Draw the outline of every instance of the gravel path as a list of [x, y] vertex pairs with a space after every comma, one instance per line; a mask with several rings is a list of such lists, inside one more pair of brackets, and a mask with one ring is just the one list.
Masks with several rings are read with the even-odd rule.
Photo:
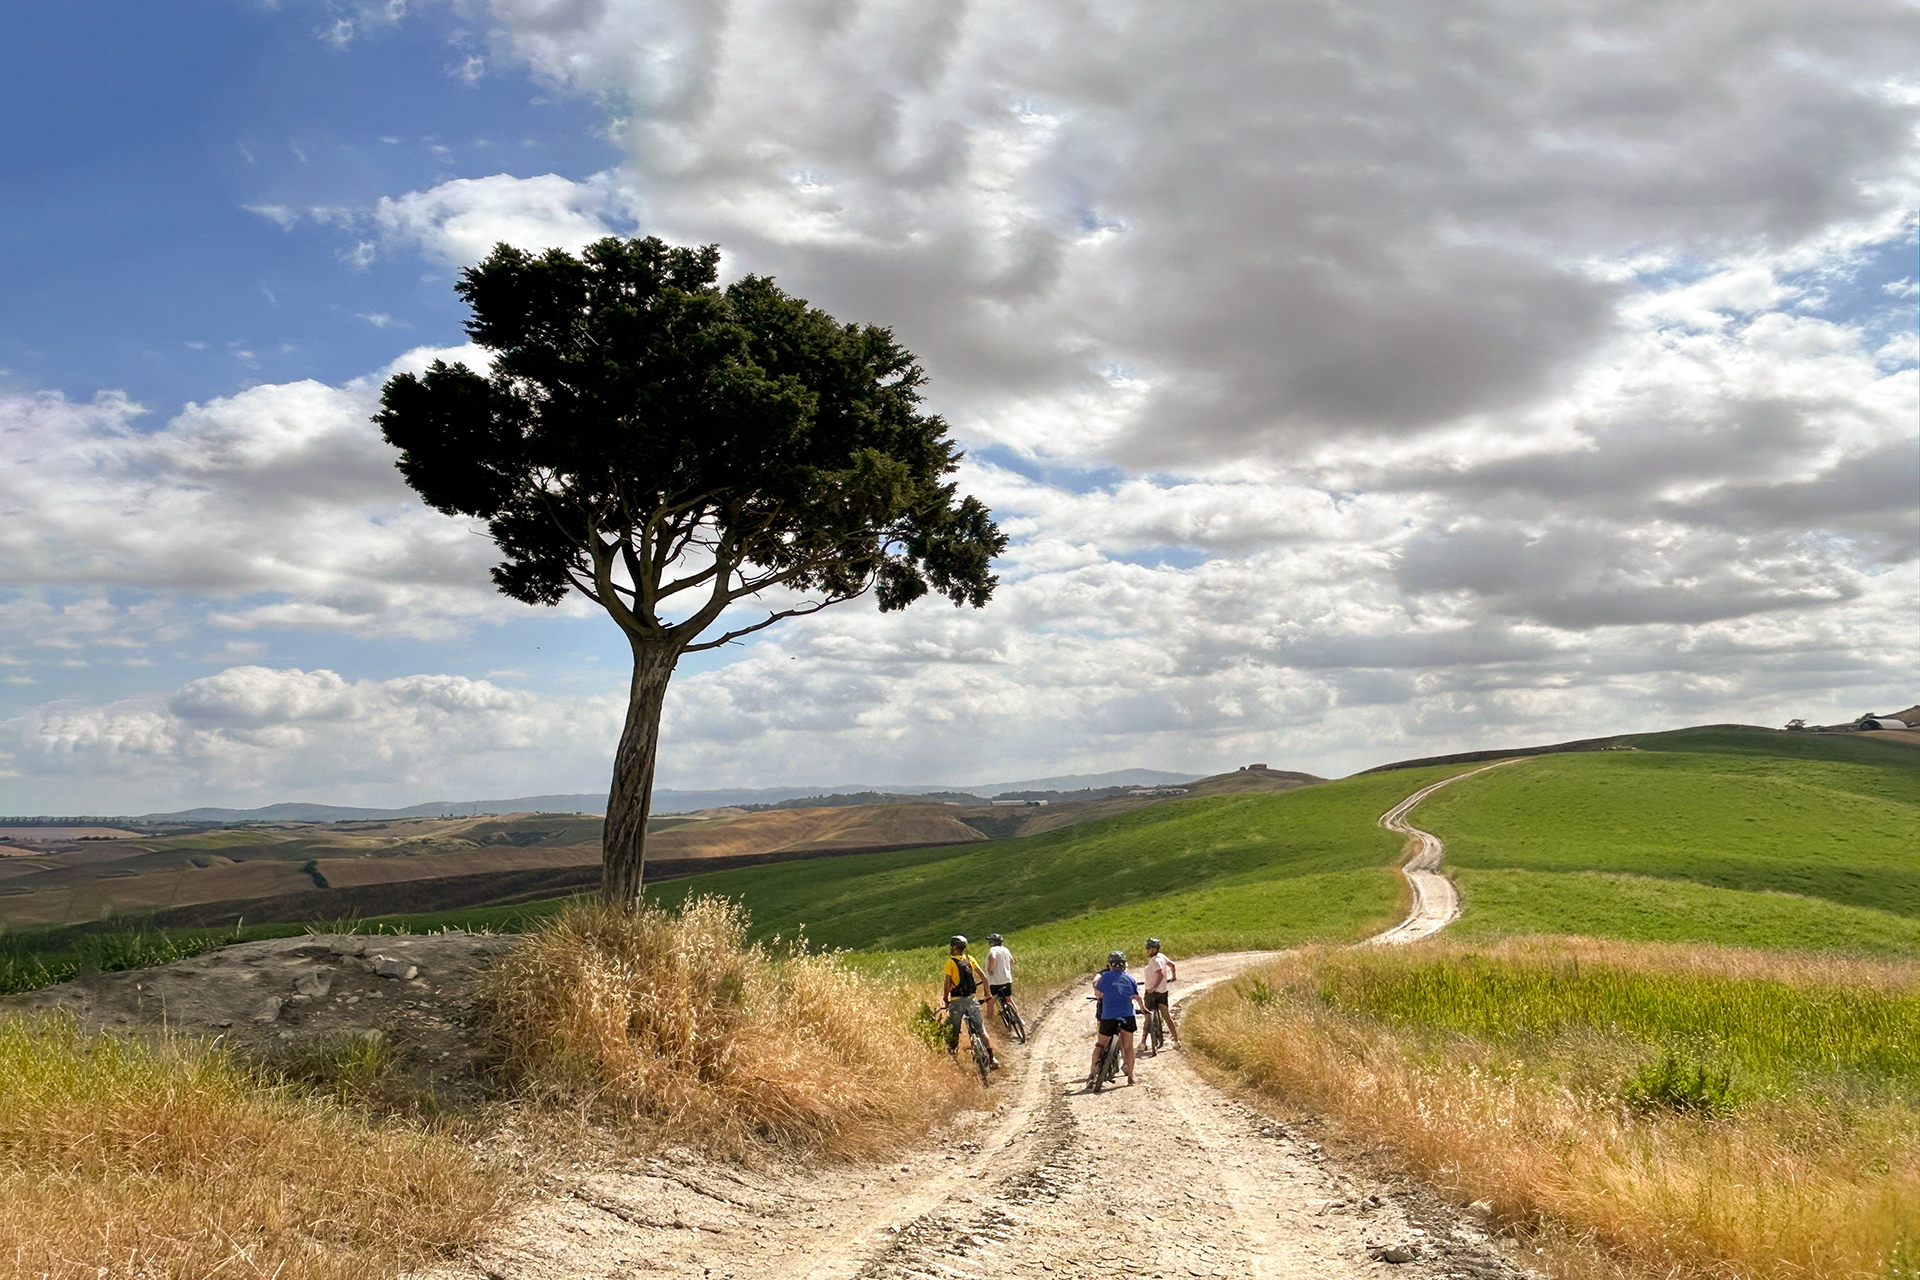
[[[523, 1207], [495, 1246], [470, 1264], [433, 1273], [435, 1280], [552, 1280], [645, 1274], [721, 1280], [910, 1280], [1003, 1277], [1264, 1277], [1330, 1280], [1364, 1276], [1508, 1278], [1524, 1275], [1478, 1225], [1418, 1186], [1338, 1167], [1300, 1127], [1284, 1125], [1214, 1090], [1173, 1048], [1138, 1063], [1137, 1084], [1091, 1095], [1083, 1087], [1094, 1028], [1084, 990], [1076, 985], [1034, 1013], [1035, 1033], [994, 1084], [995, 1111], [972, 1114], [899, 1165], [836, 1167], [777, 1177], [706, 1164], [687, 1154], [561, 1173], [538, 1201]], [[1420, 845], [1408, 866], [1414, 914], [1377, 941], [1423, 938], [1458, 913], [1451, 887], [1436, 871], [1441, 842], [1405, 822], [1429, 786], [1380, 819]], [[1183, 960], [1178, 1003], [1276, 953], [1250, 951]]]

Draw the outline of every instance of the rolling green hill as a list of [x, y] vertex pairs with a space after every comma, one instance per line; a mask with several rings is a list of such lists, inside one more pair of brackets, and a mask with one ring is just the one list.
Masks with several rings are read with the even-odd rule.
[[1439, 793], [1422, 807], [1415, 821], [1447, 840], [1447, 863], [1461, 887], [1466, 908], [1455, 934], [1473, 939], [1535, 932], [1920, 955], [1920, 752], [1908, 745], [1845, 735], [1790, 734], [1730, 725], [1621, 739], [1621, 750], [1535, 757], [1494, 770]]
[[668, 904], [701, 892], [743, 899], [759, 936], [792, 936], [801, 926], [814, 944], [892, 953], [938, 948], [955, 931], [977, 939], [994, 929], [1005, 933], [1029, 969], [1079, 971], [1116, 945], [1136, 954], [1148, 933], [1160, 934], [1173, 954], [1356, 938], [1390, 924], [1401, 909], [1402, 886], [1392, 868], [1401, 854], [1401, 839], [1375, 826], [1378, 816], [1411, 790], [1462, 770], [1461, 766], [1356, 778], [1283, 792], [1184, 800], [1032, 837], [943, 850], [871, 855], [743, 869], [662, 884], [651, 895]]

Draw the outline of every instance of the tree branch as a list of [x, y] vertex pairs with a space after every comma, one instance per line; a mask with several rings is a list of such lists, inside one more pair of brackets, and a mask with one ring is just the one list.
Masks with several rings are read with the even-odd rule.
[[808, 606], [774, 612], [765, 619], [752, 625], [727, 632], [711, 641], [686, 646], [682, 652], [697, 652], [717, 648], [789, 618], [814, 614], [834, 605], [866, 594], [870, 587], [863, 587], [860, 591], [846, 595], [832, 596], [825, 600]]
[[590, 546], [594, 567], [594, 581], [599, 594], [599, 602], [628, 635], [653, 633], [661, 629], [651, 619], [641, 620], [622, 602], [612, 580], [612, 567], [614, 556], [612, 546], [603, 540], [596, 525], [590, 524], [589, 532]]

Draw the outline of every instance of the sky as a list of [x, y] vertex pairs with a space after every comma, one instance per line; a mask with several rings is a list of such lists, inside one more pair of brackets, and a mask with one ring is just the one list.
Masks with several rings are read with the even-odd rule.
[[673, 788], [949, 782], [1137, 767], [1208, 773], [1255, 761], [1332, 776], [1410, 756], [1716, 722], [1833, 721], [1920, 700], [1920, 408], [1915, 405], [1920, 11], [1904, 0], [1372, 0], [1079, 1], [643, 0], [107, 0], [0, 10], [0, 813], [115, 813], [298, 800], [375, 805], [603, 789], [626, 700], [625, 644], [586, 601], [530, 609], [492, 591], [485, 532], [415, 501], [370, 420], [384, 378], [439, 358], [475, 360], [452, 283], [497, 242], [575, 248], [608, 233], [721, 245], [727, 278], [757, 271], [842, 319], [888, 325], [928, 370], [930, 401], [967, 453], [958, 477], [1012, 537], [987, 608], [840, 606], [682, 665], [670, 695], [657, 783]]

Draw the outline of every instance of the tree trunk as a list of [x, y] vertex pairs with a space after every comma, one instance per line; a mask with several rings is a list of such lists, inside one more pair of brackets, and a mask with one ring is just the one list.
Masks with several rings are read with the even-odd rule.
[[676, 646], [648, 644], [633, 643], [634, 663], [626, 723], [616, 756], [604, 827], [602, 901], [632, 911], [640, 904], [645, 862], [645, 849], [661, 717], [666, 691], [680, 652]]

